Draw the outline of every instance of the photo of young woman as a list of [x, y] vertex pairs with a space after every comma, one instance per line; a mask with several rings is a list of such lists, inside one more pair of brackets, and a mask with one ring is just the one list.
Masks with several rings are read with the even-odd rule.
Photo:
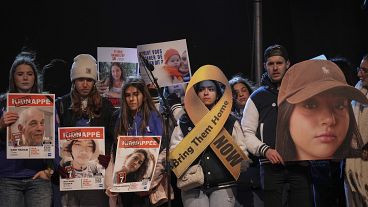
[[143, 180], [143, 179], [147, 179], [151, 177], [152, 175], [153, 170], [151, 162], [154, 163], [154, 158], [152, 154], [146, 150], [144, 149], [137, 149], [132, 153], [128, 154], [124, 160], [123, 163], [121, 170], [115, 172], [115, 183], [120, 184], [120, 183], [135, 182], [139, 182]]
[[348, 157], [355, 157], [361, 155], [362, 141], [354, 116], [351, 105], [351, 100], [355, 100], [359, 102], [367, 104], [368, 100], [360, 91], [347, 84], [343, 73], [336, 64], [326, 60], [308, 60], [296, 64], [287, 71], [281, 84], [278, 99], [279, 111], [278, 115], [277, 130], [276, 148], [285, 161], [302, 160], [341, 159]]

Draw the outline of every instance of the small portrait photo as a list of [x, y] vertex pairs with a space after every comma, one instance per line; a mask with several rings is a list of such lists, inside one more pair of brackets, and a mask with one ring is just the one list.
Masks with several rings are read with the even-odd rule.
[[45, 144], [52, 144], [54, 140], [52, 135], [53, 117], [53, 112], [51, 107], [43, 107], [34, 106], [30, 107], [17, 107], [13, 110], [19, 114], [19, 118], [10, 128], [8, 136], [8, 146], [14, 146], [12, 147], [23, 146], [42, 146]]
[[307, 60], [292, 66], [286, 73], [280, 87], [278, 99], [278, 110], [276, 148], [285, 161], [304, 160], [341, 159], [360, 156], [362, 151], [363, 142], [357, 126], [351, 103], [352, 99], [367, 105], [368, 100], [359, 90], [347, 84], [343, 72], [337, 65], [330, 61], [324, 60]]
[[121, 153], [121, 156], [117, 157], [115, 162], [114, 175], [114, 183], [119, 184], [133, 182], [141, 182], [145, 180], [151, 180], [153, 175], [154, 170], [156, 161], [155, 154], [152, 149], [134, 148], [136, 149], [129, 148], [125, 148], [123, 153]]
[[89, 178], [97, 176], [102, 176], [104, 172], [103, 166], [98, 163], [98, 157], [101, 153], [101, 145], [99, 142], [103, 140], [85, 139], [72, 139], [74, 140], [63, 141], [62, 144], [60, 155], [61, 153], [62, 160], [60, 161], [60, 165], [65, 168], [68, 173], [69, 178]]
[[191, 77], [191, 73], [188, 56], [187, 50], [181, 51], [179, 49], [173, 48], [169, 48], [164, 52], [163, 59], [163, 67], [164, 71], [168, 74], [171, 79], [172, 83], [175, 84], [186, 82], [189, 82]]
[[126, 77], [132, 76], [137, 74], [138, 68], [138, 63], [115, 62], [99, 62], [99, 78], [96, 84], [97, 89], [102, 96], [108, 98], [112, 101], [114, 106], [118, 105], [118, 103], [114, 105], [114, 101], [118, 101], [121, 97], [121, 93], [122, 87], [125, 81]]

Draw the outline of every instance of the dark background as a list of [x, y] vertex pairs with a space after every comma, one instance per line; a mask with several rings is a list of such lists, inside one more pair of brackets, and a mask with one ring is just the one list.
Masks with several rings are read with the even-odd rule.
[[[89, 53], [96, 57], [97, 47], [136, 47], [137, 45], [183, 39], [187, 40], [190, 61], [193, 72], [199, 67], [205, 64], [211, 64], [219, 66], [229, 78], [234, 74], [241, 72], [253, 80], [256, 80], [254, 76], [254, 61], [253, 8], [254, 0], [198, 0], [176, 1], [161, 0], [69, 1], [44, 1], [15, 1], [3, 3], [0, 10], [1, 39], [0, 92], [7, 91], [9, 69], [16, 55], [24, 47], [37, 52], [37, 62], [40, 69], [54, 58], [60, 58], [66, 60], [70, 66], [74, 57], [81, 53]], [[324, 53], [328, 57], [343, 56], [349, 59], [354, 66], [358, 65], [363, 54], [368, 52], [368, 9], [362, 9], [363, 0], [262, 0], [263, 49], [272, 44], [278, 43], [284, 45], [289, 51], [292, 64]]]

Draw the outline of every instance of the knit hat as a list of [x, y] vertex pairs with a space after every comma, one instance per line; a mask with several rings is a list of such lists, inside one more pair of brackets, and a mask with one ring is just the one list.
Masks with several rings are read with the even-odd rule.
[[368, 104], [368, 100], [361, 91], [347, 84], [343, 73], [335, 63], [327, 60], [307, 60], [296, 64], [289, 68], [284, 77], [280, 87], [278, 98], [278, 106], [286, 99], [289, 103], [294, 104], [302, 102], [316, 95], [329, 90], [339, 91], [338, 92], [351, 100], [355, 100], [364, 104]]
[[82, 78], [90, 78], [94, 80], [95, 81], [97, 81], [97, 68], [96, 59], [92, 56], [88, 54], [80, 54], [75, 57], [71, 69], [70, 76], [72, 83], [75, 79]]
[[180, 56], [179, 52], [175, 49], [171, 49], [173, 48], [169, 49], [165, 52], [164, 57], [164, 62], [166, 65], [170, 57], [174, 55], [178, 55], [180, 58]]
[[266, 62], [269, 57], [276, 56], [282, 56], [287, 62], [289, 59], [288, 54], [286, 48], [281, 45], [275, 44], [277, 45], [272, 45], [267, 48], [264, 53], [264, 62]]

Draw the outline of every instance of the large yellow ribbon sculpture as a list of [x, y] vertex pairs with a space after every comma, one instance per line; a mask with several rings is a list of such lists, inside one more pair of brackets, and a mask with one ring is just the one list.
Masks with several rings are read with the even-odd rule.
[[[173, 171], [177, 177], [180, 177], [192, 163], [209, 145], [222, 162], [227, 169], [236, 180], [238, 179], [240, 172], [240, 166], [242, 161], [248, 159], [244, 153], [234, 141], [232, 136], [223, 127], [231, 111], [232, 105], [232, 93], [226, 77], [218, 67], [211, 65], [206, 65], [199, 68], [192, 77], [187, 87], [184, 101], [186, 112], [195, 126], [179, 144], [170, 153], [170, 160], [173, 167]], [[194, 85], [205, 80], [214, 80], [220, 82], [226, 86], [223, 96], [210, 111], [202, 102], [197, 95], [194, 89]]]

